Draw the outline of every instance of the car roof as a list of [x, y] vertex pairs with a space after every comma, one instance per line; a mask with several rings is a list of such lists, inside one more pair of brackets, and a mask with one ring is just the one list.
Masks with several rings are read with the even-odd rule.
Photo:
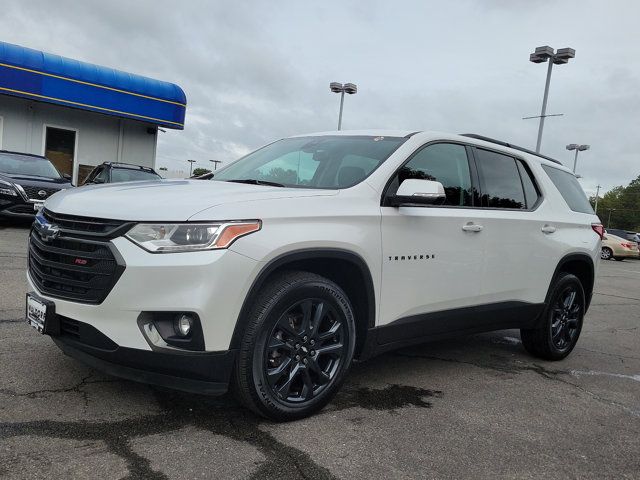
[[313, 136], [381, 136], [405, 138], [415, 137], [415, 138], [427, 141], [433, 139], [451, 140], [497, 150], [513, 156], [525, 157], [528, 159], [560, 169], [573, 174], [573, 172], [559, 161], [555, 159], [535, 152], [529, 149], [504, 141], [481, 135], [468, 133], [462, 134], [456, 134], [434, 131], [398, 130], [376, 129], [366, 129], [362, 130], [346, 130], [317, 132], [300, 135], [296, 135], [290, 138], [308, 137]]

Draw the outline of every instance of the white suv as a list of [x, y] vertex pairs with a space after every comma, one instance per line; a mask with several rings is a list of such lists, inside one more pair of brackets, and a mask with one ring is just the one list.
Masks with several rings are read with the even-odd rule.
[[454, 135], [429, 132], [360, 131], [325, 133], [288, 138], [271, 143], [217, 172], [212, 180], [167, 180], [81, 187], [52, 195], [35, 221], [29, 244], [27, 320], [40, 331], [50, 335], [65, 353], [96, 368], [118, 376], [193, 392], [221, 394], [231, 385], [243, 403], [260, 414], [278, 420], [298, 419], [322, 408], [339, 389], [354, 358], [361, 360], [398, 347], [456, 335], [519, 327], [525, 349], [536, 356], [555, 361], [564, 357], [575, 347], [590, 300], [603, 230], [575, 176], [558, 162], [512, 145], [474, 135]]

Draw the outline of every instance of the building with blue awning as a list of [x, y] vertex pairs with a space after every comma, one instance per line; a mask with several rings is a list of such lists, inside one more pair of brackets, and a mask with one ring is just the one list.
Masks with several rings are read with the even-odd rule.
[[183, 129], [186, 109], [186, 96], [178, 85], [11, 44], [0, 42], [0, 149], [47, 155], [62, 173], [67, 173], [80, 183], [94, 166], [106, 161], [130, 163], [154, 167], [158, 128]]

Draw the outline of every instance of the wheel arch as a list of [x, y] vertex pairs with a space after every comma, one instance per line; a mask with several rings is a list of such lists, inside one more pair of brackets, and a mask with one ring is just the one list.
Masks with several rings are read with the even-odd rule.
[[243, 302], [232, 337], [230, 348], [234, 349], [239, 347], [246, 325], [246, 319], [254, 299], [268, 279], [282, 271], [297, 270], [312, 272], [325, 277], [334, 282], [344, 290], [354, 310], [356, 329], [356, 348], [355, 353], [357, 357], [364, 347], [368, 331], [375, 326], [376, 305], [373, 279], [369, 268], [365, 260], [355, 252], [339, 249], [302, 249], [285, 253], [269, 261], [255, 278]]
[[554, 272], [545, 301], [545, 303], [548, 303], [553, 284], [561, 272], [565, 272], [573, 274], [579, 279], [583, 286], [585, 295], [585, 314], [588, 309], [592, 298], [595, 279], [595, 269], [593, 260], [589, 255], [582, 253], [574, 253], [565, 256], [560, 260]]

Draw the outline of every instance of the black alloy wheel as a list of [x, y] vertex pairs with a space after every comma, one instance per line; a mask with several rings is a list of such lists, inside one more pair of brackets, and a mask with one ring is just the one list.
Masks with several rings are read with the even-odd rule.
[[285, 421], [303, 418], [323, 408], [338, 391], [348, 372], [354, 355], [356, 338], [355, 317], [351, 304], [343, 290], [334, 282], [317, 274], [303, 271], [288, 271], [270, 277], [254, 299], [247, 315], [240, 343], [232, 387], [241, 402], [256, 413], [276, 421]]
[[320, 299], [315, 298], [299, 301], [290, 306], [280, 317], [273, 328], [264, 352], [264, 372], [272, 392], [284, 402], [295, 403], [307, 401], [318, 395], [334, 378], [344, 358], [346, 347], [344, 341], [346, 335], [345, 326], [331, 305]]
[[562, 271], [554, 281], [550, 288], [545, 308], [536, 322], [535, 328], [521, 329], [521, 339], [524, 347], [531, 355], [548, 360], [560, 360], [566, 357], [574, 348], [578, 340], [581, 331], [586, 310], [586, 301], [583, 286], [579, 278], [572, 274]]
[[575, 285], [572, 285], [565, 288], [561, 294], [557, 298], [552, 310], [551, 329], [552, 342], [558, 351], [562, 351], [570, 347], [573, 343], [574, 339], [578, 332], [578, 328], [582, 313], [580, 303], [575, 301], [579, 294]]

